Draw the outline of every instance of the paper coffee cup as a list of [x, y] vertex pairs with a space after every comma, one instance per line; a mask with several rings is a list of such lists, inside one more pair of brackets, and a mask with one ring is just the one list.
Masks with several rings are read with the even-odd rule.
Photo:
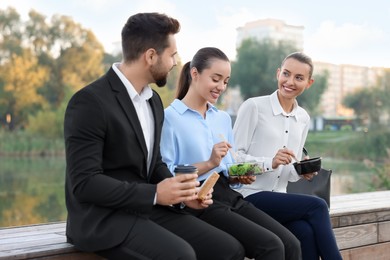
[[174, 171], [175, 176], [177, 176], [181, 174], [186, 174], [197, 173], [198, 171], [198, 170], [195, 166], [186, 164], [184, 165], [177, 165]]

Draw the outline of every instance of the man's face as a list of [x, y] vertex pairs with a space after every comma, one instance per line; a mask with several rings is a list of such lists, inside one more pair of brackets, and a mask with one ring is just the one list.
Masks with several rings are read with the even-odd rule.
[[169, 42], [169, 47], [164, 50], [158, 57], [157, 63], [153, 65], [150, 70], [152, 76], [157, 86], [162, 87], [166, 85], [169, 71], [177, 64], [175, 55], [176, 56], [177, 52], [176, 43], [175, 39], [173, 35], [170, 35], [168, 40]]

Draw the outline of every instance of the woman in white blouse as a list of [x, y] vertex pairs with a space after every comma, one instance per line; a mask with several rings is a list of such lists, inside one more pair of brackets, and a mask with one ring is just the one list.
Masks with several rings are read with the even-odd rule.
[[342, 259], [338, 249], [331, 225], [327, 204], [321, 199], [313, 196], [297, 194], [286, 194], [287, 181], [298, 181], [301, 177], [309, 180], [317, 173], [311, 173], [303, 175], [298, 175], [292, 164], [294, 158], [301, 158], [304, 144], [309, 130], [310, 118], [307, 112], [297, 104], [296, 98], [312, 85], [314, 81], [312, 77], [313, 65], [310, 57], [298, 51], [287, 56], [282, 63], [276, 74], [278, 85], [278, 89], [270, 95], [250, 98], [241, 104], [233, 130], [238, 157], [244, 161], [263, 161], [266, 172], [256, 177], [255, 181], [250, 185], [243, 185], [236, 189], [250, 202], [273, 217], [289, 229], [301, 242], [302, 255], [304, 260], [311, 260], [315, 259], [330, 260]]

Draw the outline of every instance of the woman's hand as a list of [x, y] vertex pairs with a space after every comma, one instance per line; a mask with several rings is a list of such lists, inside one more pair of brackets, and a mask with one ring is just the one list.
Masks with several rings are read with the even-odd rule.
[[251, 175], [249, 176], [241, 176], [237, 177], [239, 183], [247, 185], [251, 184], [256, 180], [256, 176], [255, 175]]
[[214, 145], [212, 151], [209, 161], [213, 169], [214, 168], [218, 166], [219, 166], [223, 158], [225, 157], [229, 150], [229, 149], [233, 147], [228, 143], [224, 141], [223, 142], [217, 143]]
[[284, 149], [279, 149], [276, 154], [272, 161], [272, 168], [275, 169], [279, 167], [279, 165], [286, 165], [291, 163], [293, 158], [295, 158], [295, 155], [293, 151], [286, 148], [282, 148]]
[[314, 177], [315, 176], [319, 173], [318, 172], [314, 172], [312, 173], [302, 174], [301, 176], [308, 181], [312, 181], [312, 180]]

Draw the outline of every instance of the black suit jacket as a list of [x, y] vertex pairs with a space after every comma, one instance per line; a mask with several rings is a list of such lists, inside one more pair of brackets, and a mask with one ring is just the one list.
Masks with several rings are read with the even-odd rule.
[[77, 92], [70, 100], [65, 114], [64, 129], [67, 162], [65, 192], [68, 214], [66, 234], [69, 241], [83, 251], [96, 251], [113, 247], [123, 241], [131, 229], [138, 217], [147, 218], [153, 209], [153, 202], [156, 190], [156, 184], [163, 179], [172, 176], [168, 169], [161, 159], [159, 144], [164, 115], [163, 106], [160, 98], [155, 91], [149, 102], [154, 115], [155, 129], [153, 153], [149, 174], [147, 174], [147, 150], [141, 126], [134, 107], [125, 87], [111, 67], [104, 76]]

